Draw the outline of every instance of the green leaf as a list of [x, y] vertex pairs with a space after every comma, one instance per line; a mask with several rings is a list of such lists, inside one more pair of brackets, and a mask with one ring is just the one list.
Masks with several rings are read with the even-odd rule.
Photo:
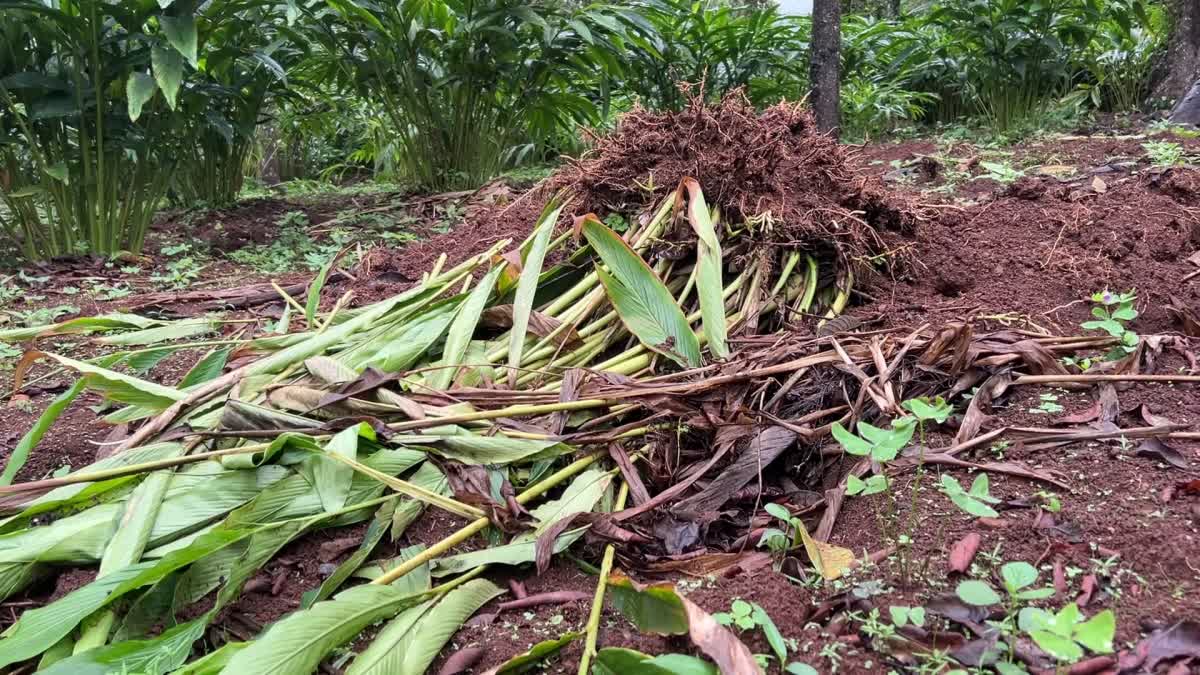
[[[342, 462], [319, 455], [313, 455], [315, 463], [313, 470], [315, 486], [325, 512], [331, 512], [339, 510], [345, 506], [355, 472], [354, 468]], [[374, 441], [376, 434], [369, 424], [363, 422], [345, 429], [337, 433], [324, 448], [324, 452], [356, 460], [360, 436]]]
[[[468, 571], [480, 566], [489, 564], [518, 565], [534, 561], [536, 557], [536, 540], [528, 537], [507, 544], [440, 558], [434, 562], [433, 575], [439, 577]], [[587, 526], [566, 531], [556, 538], [552, 553], [556, 554], [565, 550], [586, 532]]]
[[889, 613], [893, 624], [898, 627], [901, 627], [907, 624], [909, 619], [909, 607], [903, 606], [889, 606]]
[[31, 452], [57, 420], [83, 390], [85, 383], [81, 378], [51, 402], [29, 430], [22, 437], [7, 458], [3, 472], [0, 476], [0, 485], [11, 485], [16, 475], [25, 464]]
[[599, 469], [590, 469], [578, 475], [564, 491], [559, 498], [545, 502], [529, 512], [538, 523], [533, 534], [540, 535], [556, 523], [580, 513], [586, 513], [591, 511], [604, 494], [611, 482], [613, 473]]
[[718, 675], [719, 671], [714, 665], [700, 658], [681, 654], [666, 654], [654, 657], [630, 649], [620, 648], [605, 648], [597, 652], [593, 675]]
[[352, 639], [373, 623], [394, 616], [397, 612], [418, 605], [420, 598], [388, 586], [362, 585], [344, 591], [330, 600], [318, 603], [309, 609], [296, 611], [274, 624], [262, 635], [232, 658], [224, 671], [241, 675], [288, 675], [314, 672], [321, 661], [334, 649]]
[[1030, 633], [1030, 636], [1039, 647], [1058, 660], [1072, 663], [1081, 660], [1084, 654], [1082, 649], [1071, 639], [1062, 637], [1051, 632], [1043, 630], [1037, 630]]
[[[210, 618], [205, 615], [191, 621], [171, 627], [154, 638], [131, 640], [92, 649], [55, 663], [52, 667], [41, 672], [47, 675], [109, 675], [113, 673], [162, 673], [181, 666], [191, 652], [193, 643], [202, 637]], [[192, 671], [183, 672], [217, 672], [213, 670]]]
[[319, 308], [320, 300], [320, 295], [332, 267], [336, 262], [339, 256], [333, 256], [322, 266], [308, 288], [305, 310], [306, 324], [310, 330], [316, 328], [316, 316]]
[[389, 530], [396, 507], [396, 500], [380, 505], [363, 536], [360, 546], [328, 576], [318, 588], [306, 592], [302, 595], [301, 608], [308, 609], [316, 602], [324, 600], [331, 596], [346, 579], [365, 562], [368, 557]]
[[1035, 600], [1042, 599], [1053, 596], [1055, 593], [1055, 589], [1048, 587], [1042, 588], [1021, 591], [1015, 594], [1015, 597], [1020, 600]]
[[1038, 572], [1031, 564], [1023, 561], [1005, 563], [1000, 570], [1001, 577], [1005, 584], [1010, 594], [1014, 594], [1021, 589], [1032, 584], [1037, 580]]
[[791, 520], [791, 515], [787, 508], [777, 503], [769, 503], [764, 506], [764, 510], [769, 514], [775, 518], [786, 523]]
[[787, 665], [785, 672], [791, 675], [818, 675], [818, 671], [813, 667], [803, 663], [798, 662], [794, 662]]
[[609, 577], [609, 587], [613, 606], [630, 620], [642, 632], [664, 635], [680, 635], [688, 633], [689, 625], [686, 611], [683, 603], [672, 585], [655, 585], [643, 587], [636, 584], [629, 578], [614, 574]]
[[1074, 639], [1093, 652], [1103, 654], [1113, 653], [1113, 641], [1115, 634], [1115, 615], [1112, 610], [1104, 610], [1083, 623], [1076, 626], [1074, 632]]
[[987, 473], [980, 473], [974, 480], [968, 494], [978, 499], [983, 499], [989, 497], [989, 489], [990, 487]]
[[89, 388], [95, 389], [111, 399], [124, 403], [160, 410], [187, 396], [184, 392], [91, 364], [51, 353], [42, 354], [66, 367], [76, 370], [82, 373]]
[[185, 374], [178, 384], [178, 388], [185, 390], [189, 388], [212, 380], [221, 375], [233, 349], [232, 345], [227, 347], [210, 350]]
[[989, 506], [963, 493], [949, 495], [952, 502], [962, 510], [970, 515], [977, 517], [990, 517], [994, 518], [1000, 516], [997, 512]]
[[470, 581], [446, 594], [441, 598], [404, 611], [380, 631], [373, 642], [354, 660], [347, 671], [347, 675], [422, 675], [463, 622], [489, 601], [505, 591], [489, 581], [477, 579]]
[[872, 445], [866, 441], [854, 435], [847, 430], [838, 422], [834, 422], [831, 428], [833, 437], [843, 448], [849, 454], [859, 456], [864, 456], [870, 454], [872, 449]]
[[482, 278], [459, 308], [449, 328], [441, 360], [438, 365], [443, 366], [429, 374], [427, 384], [431, 389], [443, 390], [449, 388], [457, 371], [456, 367], [462, 363], [485, 307], [503, 267], [497, 265]]
[[198, 64], [197, 43], [198, 43], [195, 17], [191, 15], [181, 16], [162, 16], [158, 17], [163, 34], [172, 47], [195, 68]]
[[218, 322], [207, 318], [196, 318], [169, 322], [154, 327], [106, 336], [98, 340], [101, 344], [127, 346], [143, 346], [175, 341], [213, 332], [217, 328]]
[[650, 267], [613, 231], [593, 217], [583, 220], [582, 231], [609, 271], [597, 265], [596, 272], [621, 320], [631, 332], [647, 347], [664, 355], [685, 367], [695, 367], [701, 364], [699, 342], [671, 293]]
[[235, 654], [246, 648], [250, 644], [246, 642], [227, 642], [218, 649], [172, 672], [171, 675], [218, 675], [228, 664]]
[[991, 586], [984, 582], [977, 580], [965, 580], [960, 583], [956, 589], [957, 596], [966, 603], [977, 606], [987, 606], [1000, 603], [1002, 599]]
[[551, 200], [544, 210], [533, 232], [529, 250], [524, 259], [515, 294], [513, 305], [513, 313], [508, 355], [509, 379], [510, 385], [515, 383], [518, 373], [516, 369], [521, 366], [524, 347], [526, 342], [528, 325], [545, 257], [553, 231], [563, 207], [557, 200]]
[[132, 121], [136, 121], [140, 116], [144, 105], [152, 99], [158, 88], [153, 77], [143, 72], [132, 73], [126, 83], [126, 93], [128, 108], [128, 113]]
[[863, 497], [884, 492], [888, 489], [889, 485], [886, 475], [873, 475], [865, 483], [865, 488], [862, 493]]
[[558, 638], [544, 641], [536, 644], [528, 650], [513, 657], [496, 668], [495, 675], [513, 675], [527, 672], [535, 668], [542, 661], [558, 653], [565, 647], [583, 635], [581, 632], [567, 632]]
[[429, 431], [414, 442], [424, 445], [433, 445], [432, 450], [438, 454], [471, 465], [504, 465], [530, 459], [545, 453], [561, 454], [555, 450], [560, 448], [563, 452], [574, 451], [570, 447], [555, 441], [515, 438], [500, 436], [483, 436], [456, 429], [457, 433], [430, 433], [438, 432], [440, 428]]
[[686, 191], [686, 206], [688, 220], [697, 236], [696, 288], [698, 293], [704, 332], [712, 355], [719, 359], [728, 357], [727, 336], [727, 322], [723, 297], [724, 287], [722, 275], [722, 252], [701, 187], [697, 181], [691, 178], [684, 178], [680, 183], [677, 200], [682, 200]]
[[151, 49], [151, 62], [154, 79], [171, 109], [176, 110], [178, 94], [181, 87], [183, 78], [183, 58], [176, 50], [156, 45]]
[[941, 396], [931, 400], [927, 398], [909, 399], [901, 405], [910, 411], [919, 419], [923, 421], [934, 421], [940, 424], [944, 423], [954, 410]]
[[769, 645], [781, 664], [787, 659], [787, 647], [783, 636], [776, 625], [764, 609], [759, 604], [753, 603], [752, 617], [761, 629]]

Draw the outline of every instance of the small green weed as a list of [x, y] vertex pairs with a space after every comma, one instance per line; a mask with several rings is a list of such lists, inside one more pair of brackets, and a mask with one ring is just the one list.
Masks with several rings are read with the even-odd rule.
[[[759, 628], [780, 664], [786, 663], [788, 651], [788, 643], [766, 611], [756, 603], [751, 603], [741, 599], [735, 599], [731, 604], [731, 611], [727, 613], [717, 613], [712, 616], [719, 624], [736, 627], [741, 632]], [[793, 643], [792, 650], [797, 649]]]
[[1150, 141], [1142, 144], [1147, 157], [1153, 166], [1176, 166], [1182, 164], [1184, 160], [1183, 148], [1179, 143], [1167, 141]]
[[1033, 414], [1057, 414], [1062, 412], [1066, 409], [1057, 402], [1058, 396], [1052, 393], [1044, 393], [1039, 395], [1039, 405], [1035, 408], [1031, 408], [1027, 411]]
[[1102, 330], [1120, 342], [1105, 356], [1106, 360], [1118, 360], [1132, 353], [1136, 348], [1140, 339], [1137, 333], [1128, 329], [1127, 323], [1137, 318], [1139, 313], [1134, 307], [1136, 296], [1133, 290], [1127, 293], [1115, 293], [1105, 290], [1092, 295], [1093, 304], [1092, 313], [1096, 320], [1081, 323], [1081, 327], [1088, 330]]
[[1000, 515], [988, 504], [995, 504], [1001, 501], [989, 495], [989, 480], [987, 474], [981, 472], [973, 482], [969, 490], [964, 490], [959, 482], [948, 474], [942, 474], [939, 488], [958, 508], [970, 515], [978, 517], [996, 517]]
[[989, 178], [1003, 184], [1011, 183], [1024, 176], [1024, 172], [1006, 163], [996, 162], [980, 162], [980, 166], [988, 172], [980, 177]]
[[64, 315], [72, 314], [80, 312], [79, 307], [68, 305], [58, 305], [60, 306], [47, 307], [29, 310], [11, 312], [14, 318], [26, 327], [32, 328], [51, 324]]
[[1018, 627], [1041, 648], [1059, 661], [1074, 663], [1080, 661], [1084, 655], [1084, 648], [1099, 654], [1112, 653], [1115, 630], [1115, 616], [1112, 610], [1105, 610], [1085, 621], [1077, 604], [1069, 601], [1059, 612], [1053, 614], [1040, 608], [1028, 607], [1021, 610], [1018, 616]]

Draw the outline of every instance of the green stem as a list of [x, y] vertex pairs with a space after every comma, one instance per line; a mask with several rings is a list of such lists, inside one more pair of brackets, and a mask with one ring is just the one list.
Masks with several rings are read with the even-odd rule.
[[[585, 644], [578, 671], [579, 675], [588, 675], [590, 662], [596, 653], [599, 625], [602, 612], [608, 577], [612, 569], [615, 556], [615, 546], [611, 543], [606, 546], [599, 573], [599, 577], [590, 612], [586, 632]], [[627, 483], [622, 482], [613, 510], [617, 512], [624, 509], [629, 490]]]

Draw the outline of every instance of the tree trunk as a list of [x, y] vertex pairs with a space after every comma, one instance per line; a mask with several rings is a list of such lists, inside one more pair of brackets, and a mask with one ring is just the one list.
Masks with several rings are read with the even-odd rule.
[[1174, 100], [1184, 95], [1200, 76], [1200, 0], [1172, 0], [1171, 5], [1172, 28], [1167, 49], [1159, 69], [1159, 76], [1152, 90], [1152, 97]]
[[831, 132], [836, 136], [840, 118], [839, 84], [840, 80], [840, 0], [813, 0], [810, 64], [810, 102], [814, 112], [818, 129], [824, 132]]

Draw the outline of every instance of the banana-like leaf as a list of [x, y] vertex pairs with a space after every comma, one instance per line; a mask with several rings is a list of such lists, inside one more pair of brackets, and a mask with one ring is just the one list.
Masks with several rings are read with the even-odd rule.
[[483, 277], [460, 307], [449, 328], [441, 360], [438, 365], [443, 367], [429, 374], [427, 384], [431, 388], [441, 390], [447, 389], [451, 384], [457, 370], [456, 366], [462, 363], [483, 311], [493, 291], [497, 279], [504, 268], [498, 264]]
[[452, 298], [453, 302], [439, 303], [412, 318], [397, 324], [389, 333], [379, 336], [371, 345], [371, 349], [360, 354], [346, 354], [345, 364], [357, 370], [373, 367], [385, 372], [397, 372], [408, 368], [443, 336], [454, 317], [460, 300]]
[[557, 638], [543, 641], [534, 645], [527, 651], [517, 655], [492, 670], [487, 671], [489, 675], [514, 675], [531, 671], [541, 662], [555, 655], [578, 638], [583, 636], [583, 632], [568, 632]]
[[[345, 506], [355, 472], [351, 466], [319, 454], [312, 456], [315, 485], [323, 507], [327, 513], [336, 511]], [[369, 424], [361, 423], [345, 429], [335, 435], [325, 447], [325, 453], [341, 456], [356, 461], [360, 436], [375, 440], [375, 432]]]
[[336, 262], [339, 256], [334, 256], [322, 266], [318, 273], [314, 278], [308, 290], [305, 312], [306, 323], [310, 331], [316, 327], [316, 317], [320, 301], [320, 295], [332, 267]]
[[164, 324], [164, 321], [147, 318], [131, 314], [113, 313], [91, 317], [81, 317], [46, 326], [9, 329], [0, 332], [0, 341], [14, 343], [27, 341], [38, 337], [82, 333], [103, 332], [113, 330], [144, 329]]
[[213, 332], [218, 325], [217, 321], [207, 318], [196, 318], [170, 322], [160, 326], [107, 336], [99, 339], [101, 343], [110, 345], [131, 346], [138, 346], [151, 345], [184, 339], [207, 333]]
[[315, 604], [312, 608], [295, 612], [277, 622], [265, 633], [233, 657], [222, 672], [240, 675], [289, 675], [314, 672], [320, 662], [330, 651], [354, 638], [366, 627], [380, 620], [390, 618], [398, 612], [421, 603], [422, 596], [414, 596], [384, 585], [362, 585], [344, 591], [330, 600]]
[[468, 582], [439, 598], [404, 611], [380, 631], [376, 638], [350, 665], [346, 675], [423, 675], [436, 656], [465, 620], [492, 599], [503, 593], [502, 589], [489, 581], [477, 579]]
[[601, 498], [611, 482], [613, 474], [599, 469], [589, 469], [576, 477], [559, 498], [542, 503], [529, 513], [539, 522], [533, 534], [540, 535], [557, 522], [580, 513], [590, 512]]
[[331, 596], [346, 579], [364, 562], [388, 531], [397, 505], [395, 499], [380, 506], [364, 534], [363, 539], [358, 548], [327, 577], [318, 588], [304, 593], [301, 600], [301, 609], [308, 609], [316, 602], [324, 600]]
[[191, 387], [210, 381], [221, 375], [230, 355], [233, 350], [233, 346], [210, 350], [183, 376], [178, 385], [179, 389], [186, 390]]
[[47, 352], [27, 352], [13, 377], [19, 380], [33, 359], [39, 357], [46, 357], [83, 374], [89, 388], [95, 389], [111, 399], [124, 403], [156, 410], [161, 410], [186, 397], [185, 393], [177, 389], [161, 385], [71, 358]]
[[144, 562], [119, 569], [72, 592], [55, 602], [23, 613], [17, 622], [6, 631], [0, 642], [0, 667], [31, 658], [48, 649], [74, 630], [84, 618], [130, 592], [158, 581], [201, 558], [252, 534], [253, 530], [226, 530], [206, 535], [185, 550], [173, 553], [156, 562]]
[[113, 673], [140, 673], [146, 675], [158, 675], [181, 666], [189, 655], [196, 640], [202, 637], [208, 623], [207, 615], [170, 628], [154, 638], [120, 642], [112, 645], [97, 647], [57, 662], [42, 672], [48, 675], [109, 675]]
[[[471, 433], [456, 427], [445, 433], [441, 431], [447, 427], [439, 427], [415, 437], [413, 442], [429, 447], [438, 454], [471, 465], [503, 465], [546, 456], [555, 456], [571, 451], [571, 447], [556, 441], [513, 438], [502, 436], [484, 436]], [[406, 443], [405, 437], [399, 437], [393, 440], [401, 445]]]
[[699, 342], [671, 293], [654, 272], [618, 235], [589, 213], [581, 222], [582, 231], [609, 270], [596, 266], [596, 272], [621, 320], [632, 333], [647, 347], [662, 354], [686, 367], [695, 367], [701, 364]]
[[687, 218], [698, 238], [696, 284], [703, 323], [703, 329], [712, 355], [717, 358], [728, 357], [726, 317], [723, 298], [722, 253], [709, 210], [699, 183], [694, 178], [686, 177], [681, 181], [677, 194], [677, 202], [683, 202], [686, 192]]
[[621, 648], [604, 648], [597, 653], [593, 675], [719, 675], [719, 671], [713, 664], [693, 656], [681, 654], [665, 654], [653, 657], [633, 650]]
[[[491, 564], [510, 565], [518, 565], [535, 561], [536, 555], [536, 540], [525, 534], [512, 543], [445, 557], [434, 561], [432, 572], [433, 576], [440, 577], [469, 571], [483, 565]], [[567, 549], [585, 533], [588, 527], [581, 527], [564, 532], [555, 539], [552, 554], [557, 554]]]
[[218, 675], [228, 664], [237, 653], [249, 646], [248, 642], [228, 642], [218, 649], [172, 672], [171, 675]]
[[5, 464], [4, 470], [0, 477], [0, 485], [10, 485], [17, 474], [27, 461], [30, 453], [62, 413], [84, 389], [84, 380], [78, 380], [67, 390], [55, 398], [29, 430], [24, 435], [10, 454]]
[[513, 307], [512, 325], [508, 355], [508, 364], [510, 368], [508, 377], [510, 385], [515, 384], [522, 359], [525, 342], [527, 338], [526, 332], [544, 260], [553, 231], [563, 207], [557, 200], [551, 200], [543, 212], [534, 230], [530, 247], [524, 260], [517, 286]]

